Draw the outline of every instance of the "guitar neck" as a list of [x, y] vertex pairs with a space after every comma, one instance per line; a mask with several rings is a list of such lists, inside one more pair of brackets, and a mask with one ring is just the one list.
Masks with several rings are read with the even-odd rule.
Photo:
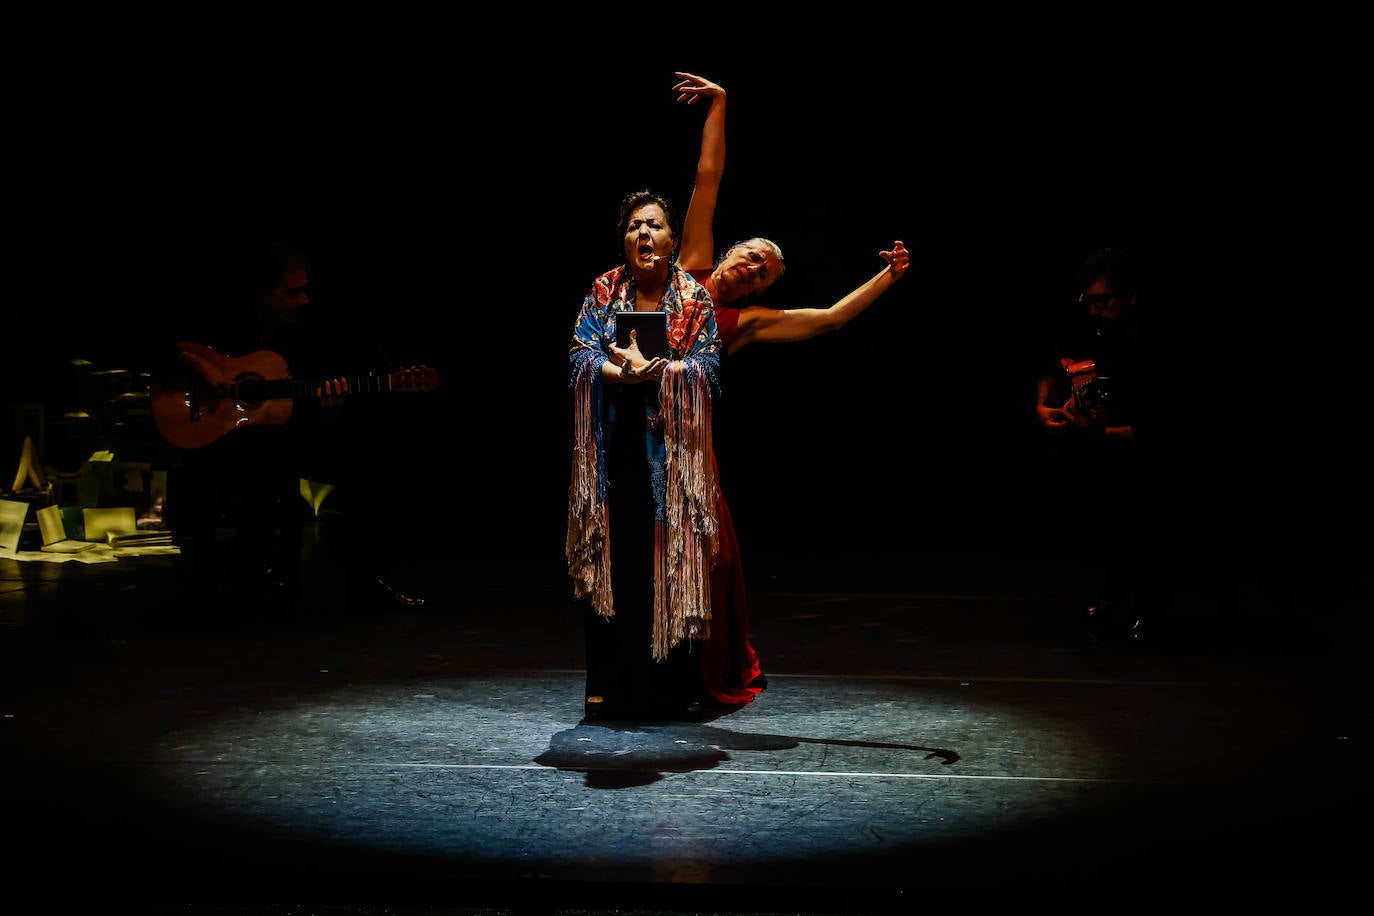
[[241, 379], [238, 384], [238, 391], [243, 398], [250, 401], [279, 400], [314, 397], [319, 389], [327, 382], [339, 379], [346, 381], [349, 394], [390, 392], [394, 389], [393, 374], [341, 375], [327, 379]]
[[[413, 366], [383, 374], [373, 372], [362, 375], [340, 375], [327, 378], [289, 378], [286, 360], [273, 351], [261, 350], [236, 358], [226, 357], [209, 347], [193, 342], [178, 343], [187, 360], [197, 371], [152, 380], [150, 387], [151, 411], [159, 431], [174, 446], [190, 449], [201, 448], [232, 431], [247, 426], [282, 425], [290, 419], [297, 399], [314, 399], [329, 381], [344, 382], [347, 396], [386, 392], [429, 392], [439, 384], [438, 372], [429, 366]], [[213, 366], [222, 378], [233, 379], [229, 394], [202, 384], [203, 363]]]

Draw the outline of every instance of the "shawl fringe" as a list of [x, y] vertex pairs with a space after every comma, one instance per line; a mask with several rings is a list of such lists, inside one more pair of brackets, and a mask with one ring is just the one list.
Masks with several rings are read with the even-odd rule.
[[717, 492], [712, 453], [711, 388], [703, 375], [690, 360], [670, 363], [661, 383], [660, 402], [666, 449], [666, 483], [664, 533], [661, 541], [656, 537], [656, 553], [663, 557], [657, 564], [653, 642], [653, 657], [660, 660], [683, 639], [704, 639], [709, 636], [711, 616], [711, 568], [719, 551], [716, 505]]
[[610, 571], [610, 538], [603, 456], [601, 446], [600, 396], [601, 392], [601, 359], [590, 358], [583, 361], [576, 375], [573, 388], [575, 430], [573, 444], [568, 523], [565, 552], [575, 597], [587, 599], [598, 614], [608, 618], [614, 615]]
[[[651, 654], [659, 661], [684, 639], [707, 639], [711, 620], [711, 569], [720, 549], [711, 436], [713, 394], [718, 388], [718, 344], [707, 291], [676, 266], [666, 310], [676, 313], [669, 329], [679, 358], [671, 361], [660, 382], [658, 415], [649, 420], [661, 424], [664, 448], [661, 503], [665, 518], [654, 525], [654, 617]], [[604, 618], [613, 618], [606, 456], [603, 447], [603, 383], [601, 372], [609, 337], [609, 316], [633, 297], [633, 285], [627, 270], [622, 266], [598, 277], [584, 302], [571, 346], [571, 379], [575, 425], [565, 553], [575, 596], [586, 601]]]

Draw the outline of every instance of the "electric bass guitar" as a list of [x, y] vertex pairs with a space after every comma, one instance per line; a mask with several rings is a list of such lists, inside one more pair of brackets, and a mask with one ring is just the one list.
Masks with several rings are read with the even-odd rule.
[[[234, 430], [251, 425], [282, 425], [290, 418], [296, 398], [317, 397], [316, 393], [329, 379], [298, 379], [290, 377], [287, 361], [275, 351], [261, 350], [231, 358], [205, 345], [185, 342], [177, 345], [190, 361], [203, 361], [216, 367], [229, 384], [227, 394], [205, 384], [197, 373], [187, 372], [155, 378], [150, 385], [150, 407], [156, 429], [171, 444], [184, 450], [204, 447]], [[438, 373], [430, 367], [416, 366], [385, 374], [335, 377], [347, 381], [348, 395], [397, 392], [429, 392], [438, 386]]]

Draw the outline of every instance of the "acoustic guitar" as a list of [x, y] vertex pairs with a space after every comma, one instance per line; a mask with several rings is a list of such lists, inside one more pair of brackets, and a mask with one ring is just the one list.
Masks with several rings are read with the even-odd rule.
[[[316, 397], [316, 393], [329, 379], [292, 379], [285, 358], [271, 350], [260, 350], [237, 357], [227, 356], [205, 345], [184, 342], [177, 345], [191, 361], [202, 360], [215, 366], [230, 383], [228, 393], [220, 392], [205, 384], [197, 373], [189, 372], [155, 378], [150, 385], [150, 407], [155, 427], [170, 444], [187, 450], [204, 447], [234, 430], [251, 425], [283, 425], [290, 417], [297, 398]], [[333, 377], [346, 380], [349, 398], [357, 394], [433, 391], [438, 385], [438, 373], [430, 367], [416, 366], [385, 374]]]
[[1069, 384], [1074, 407], [1081, 411], [1100, 410], [1111, 407], [1111, 379], [1098, 372], [1095, 360], [1076, 360], [1069, 358], [1062, 358], [1060, 362]]

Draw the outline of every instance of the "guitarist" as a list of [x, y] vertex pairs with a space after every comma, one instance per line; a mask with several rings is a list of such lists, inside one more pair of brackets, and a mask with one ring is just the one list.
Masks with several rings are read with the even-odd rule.
[[1158, 525], [1150, 523], [1161, 506], [1151, 489], [1160, 469], [1154, 465], [1157, 425], [1149, 407], [1165, 389], [1160, 379], [1151, 379], [1140, 284], [1133, 259], [1121, 248], [1103, 248], [1085, 259], [1079, 268], [1074, 309], [1049, 343], [1037, 383], [1036, 414], [1042, 434], [1041, 458], [1052, 493], [1051, 521], [1069, 557], [1093, 564], [1101, 575], [1100, 591], [1087, 612], [1097, 634], [1143, 641], [1156, 623], [1164, 588]]
[[[328, 380], [313, 396], [288, 402], [290, 409], [238, 427], [198, 447], [179, 449], [180, 465], [169, 502], [173, 527], [190, 535], [191, 587], [204, 609], [236, 613], [253, 606], [288, 611], [298, 600], [301, 580], [302, 526], [307, 509], [300, 495], [299, 479], [309, 475], [325, 430], [337, 423], [347, 392], [346, 378]], [[284, 365], [293, 377], [311, 377], [322, 362], [323, 335], [309, 298], [310, 262], [304, 251], [285, 243], [270, 243], [259, 252], [252, 303], [206, 310], [177, 330], [167, 375], [178, 380], [168, 385], [196, 391], [201, 395], [191, 408], [208, 427], [217, 405], [232, 404], [235, 374], [248, 368], [274, 378]], [[274, 355], [271, 363], [252, 357], [260, 353]], [[217, 533], [222, 529], [232, 532], [224, 545]], [[263, 411], [282, 409], [276, 404]]]

